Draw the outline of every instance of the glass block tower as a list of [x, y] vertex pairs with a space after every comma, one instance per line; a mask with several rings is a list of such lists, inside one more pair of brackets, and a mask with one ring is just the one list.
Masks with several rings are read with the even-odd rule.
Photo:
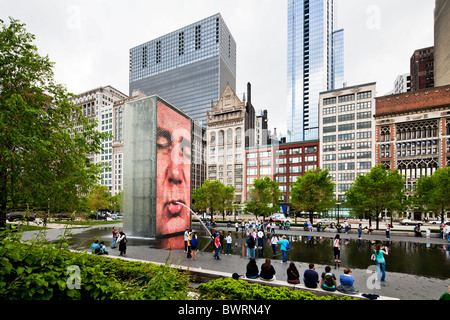
[[334, 0], [288, 0], [288, 18], [287, 83], [287, 137], [288, 141], [299, 141], [316, 140], [319, 136], [319, 93], [323, 91], [332, 90], [343, 86], [343, 29], [334, 31]]
[[205, 125], [206, 119], [206, 113], [212, 102], [217, 103], [228, 83], [234, 91], [236, 86], [236, 44], [220, 13], [158, 38], [130, 49], [130, 74], [129, 82], [130, 96], [134, 90], [139, 90], [150, 96], [156, 94], [181, 110], [195, 120]]

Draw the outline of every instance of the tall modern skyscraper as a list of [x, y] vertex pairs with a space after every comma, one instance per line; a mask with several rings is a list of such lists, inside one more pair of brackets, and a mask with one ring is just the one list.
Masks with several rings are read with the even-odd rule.
[[344, 68], [343, 50], [344, 36], [344, 29], [334, 30], [335, 19], [334, 0], [288, 0], [288, 15], [287, 100], [288, 113], [287, 126], [288, 133], [287, 137], [288, 141], [298, 141], [315, 140], [319, 138], [319, 92], [336, 89], [343, 86]]
[[217, 104], [228, 83], [234, 91], [236, 86], [236, 44], [220, 13], [158, 38], [151, 41], [130, 49], [130, 77], [129, 82], [130, 96], [134, 90], [140, 90], [149, 96], [156, 94], [181, 110], [195, 120], [205, 124], [206, 120], [206, 112], [210, 107], [212, 101]]

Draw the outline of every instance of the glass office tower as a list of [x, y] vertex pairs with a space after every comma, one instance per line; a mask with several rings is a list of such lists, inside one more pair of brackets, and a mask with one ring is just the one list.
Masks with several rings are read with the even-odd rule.
[[233, 91], [236, 86], [236, 43], [220, 14], [215, 15], [131, 49], [130, 54], [130, 77], [129, 82], [130, 96], [134, 90], [140, 90], [148, 96], [156, 94], [181, 110], [194, 119], [204, 124], [206, 123], [206, 112], [211, 106], [211, 102], [217, 103], [228, 82]]
[[342, 86], [343, 72], [343, 29], [334, 33], [334, 0], [288, 0], [288, 25], [287, 90], [287, 127], [288, 133], [287, 137], [289, 141], [298, 141], [317, 140], [319, 136], [319, 93]]

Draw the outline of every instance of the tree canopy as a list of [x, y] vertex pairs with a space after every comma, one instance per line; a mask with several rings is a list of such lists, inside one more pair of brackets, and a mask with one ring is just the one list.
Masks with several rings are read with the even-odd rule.
[[445, 212], [450, 210], [450, 167], [445, 167], [447, 168], [438, 169], [430, 176], [425, 176], [418, 179], [414, 196], [413, 197], [413, 204], [417, 206], [422, 210], [426, 212], [432, 212], [438, 215], [441, 215], [441, 221], [444, 221]]
[[376, 217], [376, 228], [378, 231], [379, 225], [379, 214], [387, 210], [390, 212], [395, 211], [400, 211], [404, 210], [406, 205], [405, 183], [403, 177], [398, 170], [391, 170], [385, 169], [384, 165], [379, 165], [372, 168], [370, 172], [365, 175], [359, 175], [345, 195], [347, 208], [348, 206], [356, 213], [362, 213], [366, 212], [369, 216], [369, 224], [372, 217]]
[[268, 177], [258, 179], [254, 179], [253, 186], [248, 192], [249, 200], [245, 202], [245, 212], [256, 214], [256, 217], [260, 216], [267, 217], [274, 213], [279, 211], [278, 201], [281, 195], [282, 195], [279, 189], [279, 184], [272, 180]]
[[315, 170], [311, 170], [305, 173], [305, 175], [297, 178], [297, 181], [292, 184], [290, 190], [290, 200], [295, 210], [307, 212], [309, 213], [311, 223], [313, 223], [313, 216], [314, 212], [322, 212], [332, 207], [335, 203], [335, 197], [334, 195], [335, 185], [332, 181], [332, 177], [327, 170], [322, 170], [320, 167]]
[[90, 120], [83, 116], [80, 108], [74, 106], [70, 100], [73, 96], [62, 85], [55, 83], [53, 71], [54, 63], [50, 61], [48, 56], [41, 56], [33, 42], [36, 37], [26, 31], [25, 25], [10, 17], [9, 25], [0, 19], [0, 203], [0, 226], [4, 226], [7, 212], [14, 209], [32, 208], [59, 211], [73, 211], [79, 203], [81, 194], [87, 194], [91, 186], [96, 183], [100, 171], [98, 166], [91, 164], [87, 155], [101, 152], [101, 141], [108, 136], [96, 130], [96, 121]]
[[232, 186], [226, 186], [221, 182], [217, 180], [212, 180], [206, 179], [200, 188], [194, 189], [192, 197], [192, 206], [194, 211], [201, 211], [205, 212], [209, 211], [211, 215], [211, 218], [213, 218], [214, 212], [219, 211], [223, 213], [223, 216], [225, 211], [231, 211], [232, 209], [233, 202], [235, 198], [234, 194], [235, 188]]

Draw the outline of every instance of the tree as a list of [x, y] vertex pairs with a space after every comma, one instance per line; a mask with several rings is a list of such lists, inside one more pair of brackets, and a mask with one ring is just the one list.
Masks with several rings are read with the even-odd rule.
[[406, 205], [405, 185], [404, 179], [398, 170], [389, 170], [385, 169], [384, 165], [379, 165], [372, 168], [370, 172], [365, 175], [359, 175], [346, 194], [346, 205], [357, 212], [362, 212], [367, 211], [369, 215], [369, 225], [373, 215], [376, 219], [376, 228], [378, 231], [379, 225], [379, 214], [386, 210], [391, 212], [404, 210]]
[[267, 217], [274, 213], [279, 211], [278, 201], [281, 195], [282, 195], [279, 189], [279, 184], [269, 178], [271, 177], [263, 177], [265, 178], [255, 179], [253, 183], [253, 187], [249, 190], [248, 195], [250, 200], [245, 202], [245, 210], [248, 212], [254, 213], [256, 217], [260, 216]]
[[98, 211], [102, 209], [110, 209], [112, 206], [112, 199], [109, 190], [107, 186], [97, 185], [95, 185], [92, 189], [92, 190], [87, 196], [87, 206], [91, 209], [97, 212]]
[[296, 182], [291, 185], [290, 192], [290, 201], [296, 210], [301, 211], [308, 212], [311, 223], [313, 223], [313, 216], [314, 212], [321, 212], [332, 207], [335, 203], [334, 196], [335, 185], [332, 181], [332, 177], [327, 170], [323, 171], [320, 167], [315, 170], [311, 170], [305, 173], [303, 177], [298, 177]]
[[441, 221], [443, 222], [445, 218], [445, 212], [450, 210], [450, 166], [445, 168], [436, 170], [431, 176], [425, 176], [418, 179], [415, 193], [413, 197], [413, 203], [424, 211], [432, 212], [438, 215], [441, 215]]
[[25, 30], [25, 25], [10, 17], [9, 25], [0, 20], [0, 194], [0, 228], [6, 224], [6, 214], [8, 209], [22, 209], [26, 207], [56, 211], [73, 210], [80, 204], [80, 194], [87, 194], [91, 186], [97, 181], [100, 171], [98, 166], [92, 165], [86, 155], [101, 152], [101, 140], [108, 136], [95, 130], [96, 122], [83, 117], [81, 108], [75, 107], [69, 100], [73, 96], [61, 85], [55, 83], [52, 69], [54, 65], [47, 56], [43, 57], [38, 54], [37, 47], [33, 44], [34, 36]]
[[192, 197], [193, 209], [196, 211], [210, 212], [212, 219], [215, 211], [222, 211], [223, 215], [225, 210], [229, 209], [234, 199], [234, 192], [235, 188], [231, 186], [226, 187], [224, 184], [217, 180], [212, 180], [206, 179], [200, 188], [194, 190]]

